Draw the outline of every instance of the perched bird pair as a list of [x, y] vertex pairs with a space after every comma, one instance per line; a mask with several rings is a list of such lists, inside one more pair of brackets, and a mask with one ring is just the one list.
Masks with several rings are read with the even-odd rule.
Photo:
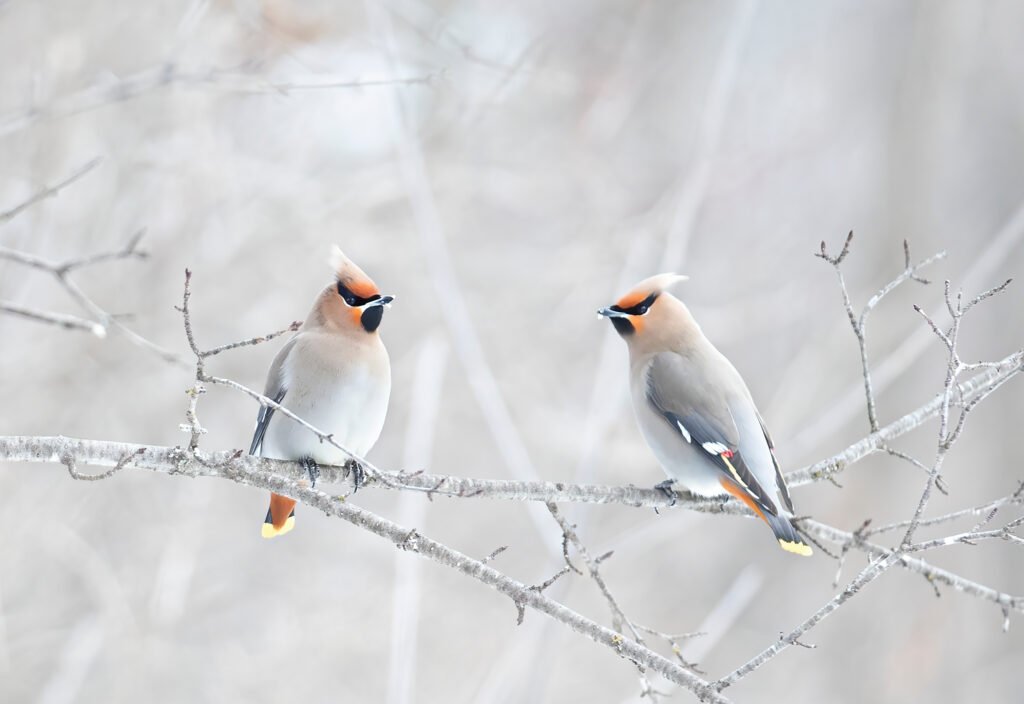
[[[657, 486], [674, 498], [672, 484], [677, 481], [698, 495], [713, 496], [728, 494], [740, 500], [769, 525], [782, 548], [803, 556], [812, 552], [791, 524], [793, 505], [774, 454], [774, 446], [742, 378], [729, 361], [708, 341], [685, 305], [666, 290], [686, 277], [663, 273], [640, 282], [615, 304], [597, 312], [609, 319], [628, 345], [633, 404], [641, 432], [670, 479]], [[335, 247], [331, 258], [337, 281], [322, 291], [302, 328], [282, 349], [270, 367], [265, 394], [314, 426], [331, 434], [345, 447], [361, 457], [370, 450], [382, 430], [390, 393], [390, 367], [387, 353], [377, 331], [391, 296], [383, 296], [367, 275]], [[286, 416], [274, 421], [274, 409], [267, 407], [260, 411], [250, 453], [272, 458], [302, 461], [315, 483], [317, 463], [342, 464], [350, 458]], [[273, 494], [263, 528], [263, 537], [274, 537], [293, 529], [295, 500]]]

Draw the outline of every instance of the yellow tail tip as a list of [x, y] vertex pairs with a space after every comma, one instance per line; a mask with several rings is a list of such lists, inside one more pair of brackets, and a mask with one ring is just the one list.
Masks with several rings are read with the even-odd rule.
[[290, 516], [280, 529], [275, 528], [272, 523], [265, 522], [262, 525], [261, 533], [262, 537], [267, 539], [281, 536], [289, 532], [294, 528], [295, 520], [294, 516]]
[[805, 544], [779, 539], [778, 541], [783, 550], [803, 556], [810, 556], [814, 553], [811, 547]]

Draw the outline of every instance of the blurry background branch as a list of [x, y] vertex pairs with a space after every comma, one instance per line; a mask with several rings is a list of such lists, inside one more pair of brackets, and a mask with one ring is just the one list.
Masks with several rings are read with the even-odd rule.
[[[72, 278], [71, 274], [81, 269], [104, 263], [128, 259], [144, 260], [149, 255], [138, 247], [145, 230], [139, 230], [130, 237], [124, 247], [118, 250], [92, 254], [56, 261], [0, 245], [0, 260], [4, 260], [45, 272], [53, 276], [61, 287], [91, 316], [91, 320], [57, 312], [43, 311], [8, 301], [0, 301], [0, 311], [70, 329], [86, 330], [101, 338], [112, 328], [124, 335], [131, 342], [156, 354], [167, 362], [184, 364], [179, 356], [140, 335], [95, 302]], [[101, 163], [102, 159], [96, 157], [54, 185], [44, 187], [19, 204], [0, 214], [0, 226], [33, 205], [53, 196], [90, 172]]]
[[58, 195], [61, 190], [87, 174], [99, 165], [103, 160], [99, 157], [95, 157], [80, 167], [56, 184], [42, 188], [27, 199], [13, 207], [0, 213], [0, 226], [13, 218], [23, 211], [42, 200]]
[[358, 79], [320, 74], [313, 76], [270, 78], [260, 64], [244, 65], [234, 68], [211, 68], [185, 71], [171, 62], [118, 77], [111, 75], [91, 86], [76, 92], [55, 98], [45, 105], [35, 106], [0, 115], [0, 138], [25, 129], [39, 122], [63, 118], [97, 109], [108, 105], [130, 101], [152, 92], [177, 86], [189, 88], [218, 90], [254, 94], [270, 94], [286, 97], [294, 91], [372, 88], [399, 85], [428, 85], [439, 76], [435, 73], [392, 79]]

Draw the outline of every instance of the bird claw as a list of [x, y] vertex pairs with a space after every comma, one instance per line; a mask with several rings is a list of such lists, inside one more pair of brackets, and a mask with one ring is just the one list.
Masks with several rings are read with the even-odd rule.
[[674, 507], [677, 503], [677, 495], [673, 487], [676, 481], [670, 478], [655, 485], [654, 489], [665, 495], [669, 502], [669, 507]]
[[353, 494], [357, 492], [360, 487], [365, 483], [366, 473], [361, 464], [354, 460], [349, 460], [346, 465], [352, 479], [353, 485]]
[[318, 465], [314, 459], [310, 457], [305, 457], [300, 461], [309, 476], [311, 483], [311, 488], [315, 488], [317, 480], [320, 475], [320, 471]]

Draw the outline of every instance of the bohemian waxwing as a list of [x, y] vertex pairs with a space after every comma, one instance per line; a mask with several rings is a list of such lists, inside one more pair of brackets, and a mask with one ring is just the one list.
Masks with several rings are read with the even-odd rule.
[[[338, 443], [357, 455], [364, 456], [374, 445], [383, 427], [390, 395], [391, 379], [389, 356], [377, 331], [385, 308], [392, 302], [393, 296], [382, 296], [375, 283], [335, 246], [329, 261], [337, 279], [319, 294], [307, 319], [276, 356], [269, 370], [264, 394], [320, 430], [332, 434]], [[264, 407], [259, 412], [250, 452], [263, 457], [300, 461], [305, 465], [314, 484], [319, 473], [317, 463], [341, 465], [351, 458], [331, 444], [320, 442], [314, 433], [284, 415], [275, 415], [274, 408]], [[264, 539], [281, 535], [293, 529], [295, 500], [272, 493], [262, 532]]]
[[790, 520], [795, 510], [775, 456], [772, 440], [745, 384], [735, 367], [710, 343], [686, 306], [665, 289], [687, 277], [671, 274], [660, 274], [641, 281], [614, 305], [598, 310], [599, 315], [608, 317], [629, 348], [631, 393], [636, 416], [643, 435], [670, 479], [657, 486], [674, 498], [671, 486], [677, 480], [696, 494], [707, 496], [730, 494], [742, 501], [771, 527], [782, 549], [808, 557], [813, 552], [795, 530]]

